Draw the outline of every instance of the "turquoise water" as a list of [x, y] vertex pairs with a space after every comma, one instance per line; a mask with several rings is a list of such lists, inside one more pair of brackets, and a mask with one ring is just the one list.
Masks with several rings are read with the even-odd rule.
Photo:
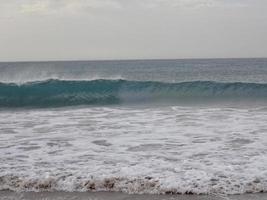
[[251, 102], [262, 103], [266, 102], [267, 94], [267, 59], [213, 59], [211, 60], [158, 60], [136, 61], [80, 61], [62, 62], [10, 63], [0, 63], [0, 107], [55, 107], [79, 105], [94, 105], [139, 104], [166, 103], [179, 104], [187, 102], [198, 104], [202, 103], [217, 102]]
[[26, 83], [21, 85], [2, 83], [0, 85], [0, 107], [8, 108], [11, 107], [57, 107], [81, 105], [94, 105], [98, 106], [105, 105], [111, 105], [130, 104], [135, 105], [144, 104], [167, 103], [176, 105], [188, 103], [188, 102], [196, 104], [211, 103], [240, 102], [254, 102], [256, 101], [267, 102], [267, 84], [249, 83], [223, 83], [207, 81], [184, 82], [176, 83], [141, 81], [113, 80], [72, 81], [58, 80], [48, 80], [46, 81]]
[[119, 191], [127, 193], [168, 194], [205, 194], [222, 196], [232, 194], [267, 192], [267, 59], [213, 59], [211, 60], [158, 60], [136, 61], [95, 61], [0, 63], [0, 190], [23, 191]]

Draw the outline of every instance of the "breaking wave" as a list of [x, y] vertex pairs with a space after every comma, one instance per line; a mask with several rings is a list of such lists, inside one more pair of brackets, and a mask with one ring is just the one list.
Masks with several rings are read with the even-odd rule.
[[0, 83], [0, 107], [56, 107], [82, 105], [107, 105], [127, 103], [139, 103], [170, 102], [211, 101], [209, 100], [223, 101], [227, 100], [234, 101], [254, 100], [256, 99], [267, 100], [267, 84], [249, 83], [243, 83], [239, 82], [233, 83], [227, 83], [207, 81], [200, 81], [173, 83], [156, 82], [146, 81], [111, 80], [105, 80], [103, 79], [87, 81], [76, 81], [51, 79], [52, 80], [25, 83], [20, 85], [12, 83]]

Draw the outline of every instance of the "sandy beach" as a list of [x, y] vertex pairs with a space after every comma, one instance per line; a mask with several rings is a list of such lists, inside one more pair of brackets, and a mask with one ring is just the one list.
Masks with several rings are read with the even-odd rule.
[[267, 194], [265, 193], [254, 194], [236, 195], [225, 196], [213, 195], [208, 196], [204, 195], [132, 195], [114, 192], [37, 192], [39, 193], [34, 192], [18, 193], [7, 191], [0, 191], [0, 199], [3, 200], [263, 200], [267, 199]]

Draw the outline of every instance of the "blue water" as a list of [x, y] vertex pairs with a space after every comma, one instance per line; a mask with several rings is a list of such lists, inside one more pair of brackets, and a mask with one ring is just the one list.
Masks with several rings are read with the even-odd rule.
[[33, 82], [20, 85], [0, 83], [0, 107], [56, 107], [82, 105], [111, 105], [130, 104], [134, 105], [160, 103], [184, 104], [189, 102], [197, 104], [220, 102], [241, 102], [267, 101], [267, 84], [247, 83], [223, 83], [207, 81], [200, 81], [175, 83], [140, 81], [112, 80], [101, 80], [83, 81], [48, 80], [40, 82]]
[[204, 59], [202, 60], [154, 60], [132, 61], [78, 61], [64, 62], [0, 63], [0, 107], [52, 107], [82, 105], [109, 105], [119, 104], [166, 103], [179, 104], [187, 102], [193, 103], [226, 102], [239, 102], [254, 101], [264, 103], [267, 99], [267, 59], [214, 59], [208, 60]]
[[208, 59], [204, 60], [154, 60], [132, 61], [91, 61], [0, 63], [0, 190], [23, 191], [118, 191], [130, 193], [167, 194], [206, 194], [219, 195], [267, 192], [267, 59]]

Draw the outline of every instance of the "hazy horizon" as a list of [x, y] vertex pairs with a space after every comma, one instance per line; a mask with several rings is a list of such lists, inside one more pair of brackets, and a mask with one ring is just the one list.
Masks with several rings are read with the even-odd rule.
[[51, 61], [84, 60], [127, 60], [160, 59], [180, 59], [247, 58], [267, 58], [267, 14], [266, 10], [267, 2], [263, 0], [148, 0], [141, 1], [117, 0], [60, 0], [56, 1], [48, 0], [12, 0], [8, 1], [0, 0], [0, 25], [1, 29], [0, 40], [0, 62], [25, 61]]
[[235, 60], [254, 59], [267, 59], [267, 57], [220, 57], [222, 58], [216, 57], [212, 58], [206, 57], [201, 58], [193, 57], [191, 58], [145, 58], [137, 59], [139, 58], [131, 59], [89, 59], [69, 59], [55, 60], [57, 59], [51, 60], [24, 60], [6, 61], [0, 61], [0, 63], [14, 63], [33, 62], [101, 62], [118, 61], [116, 62], [125, 61], [160, 61], [183, 60]]

